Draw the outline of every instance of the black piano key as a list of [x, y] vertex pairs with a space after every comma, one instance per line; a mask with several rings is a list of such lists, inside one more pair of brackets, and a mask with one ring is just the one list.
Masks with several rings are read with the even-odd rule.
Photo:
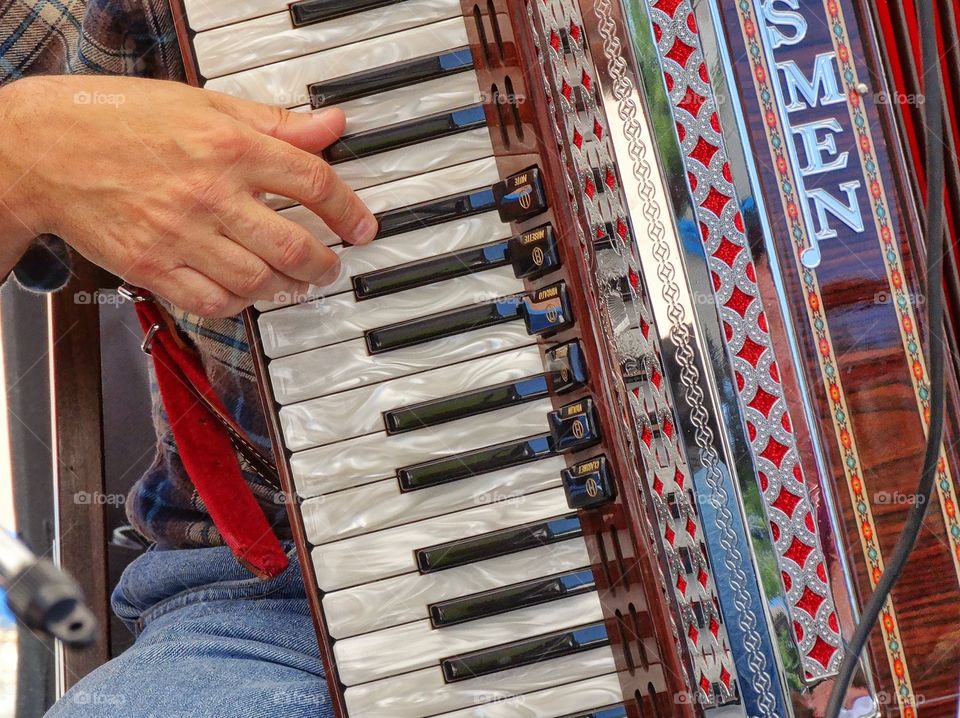
[[482, 103], [457, 110], [418, 118], [413, 120], [345, 136], [323, 151], [323, 158], [332, 165], [351, 160], [364, 158], [378, 153], [407, 147], [430, 140], [465, 132], [486, 126], [486, 119]]
[[301, 0], [290, 5], [290, 11], [294, 27], [300, 27], [327, 21], [353, 14], [399, 3], [403, 0]]
[[580, 451], [600, 441], [601, 437], [599, 421], [592, 398], [586, 397], [575, 402], [566, 405], [552, 412], [548, 416], [553, 445], [558, 452], [573, 451]]
[[508, 262], [506, 256], [508, 239], [493, 243], [447, 253], [355, 276], [353, 280], [355, 296], [359, 300], [385, 295], [506, 265]]
[[583, 531], [576, 513], [552, 519], [544, 520], [444, 543], [415, 551], [420, 573], [430, 573], [550, 544], [581, 536]]
[[514, 320], [519, 317], [519, 309], [522, 300], [520, 296], [508, 296], [489, 302], [450, 310], [425, 317], [401, 322], [367, 331], [364, 336], [370, 355], [419, 344]]
[[449, 196], [389, 210], [376, 214], [379, 224], [378, 239], [463, 218], [493, 210], [496, 204], [492, 189], [484, 188], [461, 194]]
[[551, 436], [547, 433], [540, 435], [461, 453], [398, 469], [397, 476], [402, 491], [412, 491], [449, 483], [481, 474], [516, 466], [549, 456], [554, 454]]
[[557, 658], [608, 645], [609, 639], [603, 622], [596, 622], [575, 628], [522, 640], [449, 658], [440, 662], [446, 682], [451, 683]]
[[547, 206], [546, 197], [539, 168], [534, 166], [513, 175], [492, 187], [496, 196], [501, 219], [505, 222], [522, 222], [546, 210]]
[[503, 613], [521, 608], [533, 606], [595, 590], [595, 579], [590, 569], [572, 571], [481, 592], [433, 604], [429, 607], [432, 625], [436, 627], [452, 625]]
[[472, 69], [474, 64], [472, 55], [468, 47], [462, 47], [431, 56], [418, 58], [383, 67], [379, 67], [345, 76], [309, 85], [308, 92], [314, 109], [420, 83]]
[[542, 374], [515, 381], [507, 382], [446, 397], [391, 410], [383, 413], [384, 422], [388, 434], [396, 434], [437, 425], [442, 423], [520, 404], [549, 396], [547, 376]]

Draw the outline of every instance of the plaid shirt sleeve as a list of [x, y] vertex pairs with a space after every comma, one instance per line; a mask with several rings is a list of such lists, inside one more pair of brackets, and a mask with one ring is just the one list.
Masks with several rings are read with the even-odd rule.
[[[167, 0], [0, 0], [0, 85], [33, 74], [105, 74], [183, 80], [184, 72], [172, 18]], [[52, 235], [44, 235], [36, 240], [14, 269], [13, 274], [21, 285], [33, 291], [54, 291], [64, 286], [69, 279], [71, 270], [70, 251], [60, 239]]]

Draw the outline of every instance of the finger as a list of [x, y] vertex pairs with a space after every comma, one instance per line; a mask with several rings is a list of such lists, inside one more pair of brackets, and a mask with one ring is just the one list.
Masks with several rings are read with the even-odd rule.
[[278, 272], [257, 255], [226, 236], [218, 235], [192, 243], [184, 251], [183, 258], [187, 265], [206, 276], [236, 296], [246, 299], [276, 301], [278, 296], [298, 296], [306, 290], [305, 283], [297, 281]]
[[338, 139], [344, 131], [345, 117], [343, 112], [336, 108], [329, 108], [313, 113], [293, 112], [279, 107], [266, 105], [229, 96], [218, 92], [208, 91], [208, 98], [215, 109], [220, 111], [261, 133], [288, 143], [310, 153], [318, 153]]
[[250, 302], [235, 295], [205, 275], [191, 268], [183, 266], [138, 282], [133, 277], [128, 279], [137, 286], [142, 286], [166, 299], [176, 306], [190, 313], [207, 318], [220, 318], [232, 316], [242, 311]]
[[285, 218], [250, 196], [235, 208], [236, 216], [223, 221], [222, 229], [227, 236], [259, 257], [277, 271], [293, 279], [319, 286], [330, 283], [339, 276], [340, 264], [338, 255], [303, 227]]
[[340, 179], [329, 165], [318, 157], [273, 139], [265, 138], [244, 160], [249, 163], [249, 176], [254, 184], [253, 189], [273, 193], [296, 200], [322, 218], [331, 230], [349, 244], [363, 244], [372, 240], [377, 232], [377, 220], [355, 193]]

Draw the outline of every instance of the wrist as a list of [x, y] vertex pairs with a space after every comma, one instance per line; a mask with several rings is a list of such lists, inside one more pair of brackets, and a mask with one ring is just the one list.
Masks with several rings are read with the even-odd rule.
[[42, 92], [40, 78], [26, 78], [9, 84], [0, 88], [0, 239], [4, 246], [4, 256], [25, 251], [36, 236], [51, 231], [43, 219], [42, 208], [43, 200], [31, 196], [33, 183], [32, 171], [39, 160], [37, 144], [31, 141], [31, 126], [36, 126], [44, 121], [39, 115], [37, 104]]

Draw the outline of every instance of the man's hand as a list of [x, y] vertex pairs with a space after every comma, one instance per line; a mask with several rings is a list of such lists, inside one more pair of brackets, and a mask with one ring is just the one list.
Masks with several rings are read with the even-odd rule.
[[229, 316], [256, 300], [303, 291], [308, 283], [321, 285], [334, 280], [340, 270], [337, 255], [302, 227], [283, 218], [260, 201], [261, 192], [291, 197], [320, 216], [344, 241], [356, 244], [370, 241], [376, 233], [376, 220], [357, 197], [316, 154], [331, 143], [343, 132], [344, 116], [334, 109], [314, 115], [289, 112], [170, 82], [110, 77], [38, 77], [18, 81], [0, 90], [0, 250], [0, 262], [12, 264], [36, 234], [56, 233], [84, 256], [131, 283], [157, 293], [183, 309], [208, 317]]

